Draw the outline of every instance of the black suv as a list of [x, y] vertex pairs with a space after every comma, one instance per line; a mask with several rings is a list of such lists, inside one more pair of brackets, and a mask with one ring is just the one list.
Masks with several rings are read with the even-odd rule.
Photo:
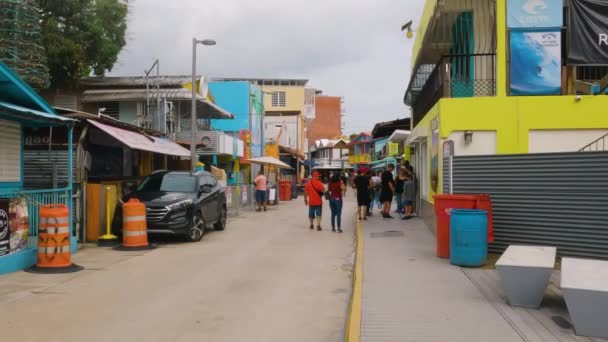
[[[201, 241], [207, 227], [213, 224], [215, 230], [224, 230], [226, 225], [227, 209], [225, 192], [212, 174], [202, 171], [194, 173], [174, 171], [157, 171], [143, 179], [136, 191], [127, 195], [123, 200], [126, 201], [130, 198], [137, 198], [146, 205], [147, 229], [149, 234], [165, 234], [182, 236], [188, 241]], [[115, 226], [122, 230], [122, 211], [119, 206], [115, 215]]]

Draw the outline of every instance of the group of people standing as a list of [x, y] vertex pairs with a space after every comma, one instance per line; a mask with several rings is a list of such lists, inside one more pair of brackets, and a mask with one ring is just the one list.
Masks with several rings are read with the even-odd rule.
[[353, 181], [353, 186], [356, 191], [358, 206], [358, 217], [362, 220], [367, 220], [367, 216], [373, 215], [372, 210], [376, 204], [383, 218], [392, 219], [391, 212], [391, 205], [394, 197], [396, 198], [397, 206], [396, 212], [401, 215], [404, 220], [409, 219], [414, 216], [413, 209], [413, 203], [415, 196], [415, 181], [413, 169], [407, 162], [404, 166], [400, 168], [396, 179], [393, 176], [395, 165], [390, 163], [385, 170], [377, 172], [364, 168], [361, 169]]

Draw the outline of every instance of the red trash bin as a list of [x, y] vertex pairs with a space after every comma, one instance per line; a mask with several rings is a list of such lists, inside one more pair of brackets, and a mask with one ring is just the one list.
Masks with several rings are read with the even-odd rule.
[[287, 180], [283, 180], [279, 181], [279, 199], [282, 201], [290, 201], [291, 199], [291, 181]]
[[441, 258], [449, 258], [450, 254], [450, 237], [449, 233], [450, 219], [449, 221], [451, 209], [475, 209], [478, 199], [478, 195], [456, 195], [442, 194], [433, 196], [435, 202], [434, 206], [436, 218], [436, 255]]

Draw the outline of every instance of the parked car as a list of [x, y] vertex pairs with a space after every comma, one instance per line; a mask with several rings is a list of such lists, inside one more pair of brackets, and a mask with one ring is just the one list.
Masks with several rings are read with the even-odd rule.
[[[137, 198], [146, 205], [147, 230], [149, 234], [161, 234], [182, 236], [188, 241], [198, 241], [202, 239], [208, 227], [213, 226], [215, 230], [224, 230], [226, 226], [227, 210], [226, 195], [223, 189], [212, 174], [204, 171], [193, 173], [177, 171], [157, 171], [143, 179], [135, 191], [127, 195], [122, 201], [126, 201], [131, 198]], [[119, 233], [122, 229], [122, 212], [120, 204], [115, 214], [114, 227]]]

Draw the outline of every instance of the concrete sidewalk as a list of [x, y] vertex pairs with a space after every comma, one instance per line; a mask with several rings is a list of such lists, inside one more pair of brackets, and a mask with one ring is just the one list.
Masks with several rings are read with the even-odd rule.
[[474, 341], [502, 341], [507, 342], [524, 341], [519, 335], [482, 294], [459, 267], [451, 266], [448, 260], [437, 258], [434, 253], [435, 238], [420, 219], [413, 219], [409, 221], [388, 220], [375, 216], [362, 221], [362, 237], [364, 244], [361, 342], [410, 341], [414, 342], [431, 341], [469, 342]]

